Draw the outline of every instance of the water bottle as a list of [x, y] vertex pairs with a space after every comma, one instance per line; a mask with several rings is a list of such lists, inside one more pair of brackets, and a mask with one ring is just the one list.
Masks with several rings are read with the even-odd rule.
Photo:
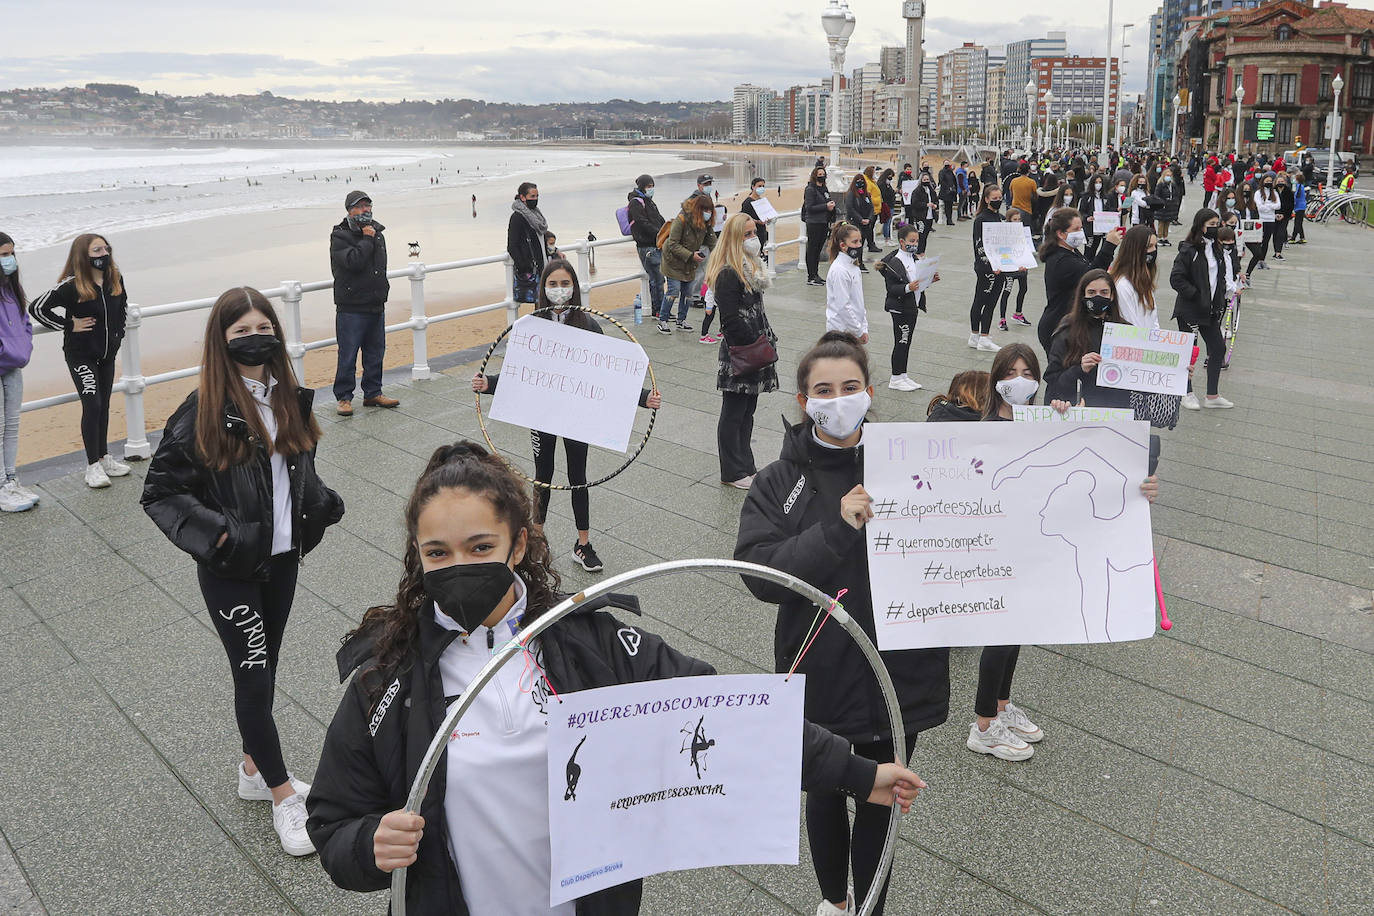
[[633, 303], [634, 323], [637, 325], [643, 323], [643, 316], [641, 294], [637, 293]]

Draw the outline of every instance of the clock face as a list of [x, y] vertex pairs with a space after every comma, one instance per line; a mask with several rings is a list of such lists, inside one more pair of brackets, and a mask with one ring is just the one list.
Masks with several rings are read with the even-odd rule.
[[923, 17], [924, 13], [924, 3], [920, 0], [907, 0], [903, 6], [903, 18], [916, 18]]

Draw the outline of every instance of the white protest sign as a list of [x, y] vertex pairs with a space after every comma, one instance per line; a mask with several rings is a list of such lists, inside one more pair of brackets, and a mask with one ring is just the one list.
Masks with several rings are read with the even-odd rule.
[[758, 219], [766, 221], [777, 218], [778, 214], [772, 203], [768, 201], [765, 196], [751, 202]]
[[1035, 256], [1035, 247], [1031, 228], [1023, 224], [1024, 236], [1024, 245], [1022, 251], [1022, 257], [1021, 266], [1030, 269], [1034, 269], [1038, 267], [1038, 262]]
[[1101, 642], [1148, 638], [1154, 632], [1155, 597], [1149, 505], [1138, 489], [1148, 474], [1148, 423], [1027, 423], [913, 423], [867, 424], [864, 435], [864, 486], [872, 497], [874, 517], [865, 524], [873, 605], [879, 649]]
[[627, 449], [649, 359], [642, 347], [634, 343], [529, 315], [518, 319], [509, 333], [505, 358], [488, 415], [500, 421], [561, 436], [624, 453]]
[[918, 286], [914, 293], [919, 296], [933, 285], [935, 275], [938, 271], [940, 260], [939, 256], [924, 258], [915, 259], [915, 274], [908, 280], [918, 282]]
[[910, 205], [912, 196], [919, 184], [915, 179], [901, 182], [901, 195], [904, 205]]
[[1091, 407], [1070, 407], [1063, 414], [1051, 406], [1013, 406], [1013, 420], [1019, 422], [1089, 422], [1098, 423], [1130, 421], [1135, 419], [1133, 410], [1129, 408]]
[[1147, 328], [1109, 322], [1104, 325], [1100, 354], [1103, 359], [1097, 370], [1097, 385], [1104, 387], [1183, 396], [1187, 393], [1188, 371], [1195, 339], [1194, 333], [1157, 328]]
[[1263, 224], [1262, 220], [1241, 219], [1238, 224], [1237, 231], [1237, 241], [1242, 244], [1260, 244], [1263, 237]]
[[1020, 223], [1008, 222], [987, 222], [982, 224], [983, 245], [985, 253], [993, 268], [1005, 272], [1013, 272], [1022, 269], [1025, 265], [1026, 256], [1029, 255], [1027, 238]]
[[722, 228], [727, 218], [727, 208], [723, 205], [717, 205], [715, 208], [715, 219], [713, 227], [715, 231], [719, 232]]
[[551, 906], [632, 880], [667, 871], [740, 864], [796, 864], [798, 860], [804, 681], [802, 675], [731, 675], [650, 681], [567, 693], [548, 726], [548, 769], [551, 854]]
[[1119, 223], [1118, 214], [1099, 206], [1095, 208], [1091, 223], [1091, 230], [1093, 235], [1105, 235], [1113, 229], [1118, 227]]

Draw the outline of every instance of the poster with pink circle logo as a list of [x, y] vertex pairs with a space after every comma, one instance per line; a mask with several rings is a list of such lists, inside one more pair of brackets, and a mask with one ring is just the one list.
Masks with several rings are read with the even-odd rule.
[[1157, 328], [1147, 328], [1110, 322], [1104, 325], [1100, 354], [1102, 359], [1097, 372], [1097, 384], [1102, 387], [1181, 396], [1187, 393], [1188, 371], [1195, 342], [1195, 333]]

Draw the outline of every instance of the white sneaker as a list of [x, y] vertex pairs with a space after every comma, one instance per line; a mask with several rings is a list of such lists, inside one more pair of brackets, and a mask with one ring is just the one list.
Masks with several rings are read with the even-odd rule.
[[994, 352], [1000, 351], [1001, 347], [992, 341], [990, 337], [980, 337], [976, 347], [977, 351]]
[[750, 475], [733, 481], [722, 481], [728, 486], [744, 490], [750, 489], [754, 480], [754, 475]]
[[901, 391], [915, 391], [922, 388], [921, 384], [909, 378], [906, 374], [895, 376], [890, 379], [888, 388]]
[[835, 914], [846, 914], [855, 912], [855, 908], [852, 887], [847, 893], [846, 907], [842, 909], [835, 906], [828, 901], [823, 899], [818, 905], [816, 912], [816, 916], [835, 916]]
[[1227, 409], [1235, 407], [1233, 403], [1221, 396], [1207, 397], [1202, 402], [1204, 408], [1215, 409]]
[[976, 333], [971, 333], [968, 339], [968, 347], [977, 349], [979, 345], [980, 335]]
[[1191, 410], [1200, 410], [1201, 406], [1195, 392], [1188, 392], [1183, 398], [1181, 404], [1183, 408]]
[[107, 454], [100, 459], [100, 465], [109, 477], [118, 477], [127, 476], [130, 472], [130, 467], [126, 464], [115, 459], [111, 455]]
[[85, 482], [89, 488], [106, 488], [110, 486], [110, 480], [101, 463], [97, 462], [88, 466], [85, 476]]
[[[241, 761], [237, 766], [238, 778], [238, 795], [242, 800], [257, 801], [273, 801], [271, 789], [267, 785], [260, 771], [255, 773], [251, 776], [247, 775]], [[288, 773], [288, 779], [294, 791], [303, 798], [308, 796], [311, 786]]]
[[979, 730], [977, 722], [972, 723], [966, 746], [974, 752], [992, 755], [1000, 759], [1011, 761], [1018, 761], [1030, 758], [1035, 753], [1030, 744], [1010, 732], [1001, 719], [992, 719], [986, 732]]
[[17, 479], [12, 479], [8, 482], [13, 485], [18, 494], [36, 504], [40, 502], [41, 494], [38, 492], [22, 486]]
[[312, 854], [316, 851], [306, 829], [307, 811], [304, 798], [298, 793], [278, 804], [273, 804], [273, 825], [278, 835], [283, 851], [294, 856], [303, 856]]
[[0, 489], [0, 511], [9, 513], [25, 511], [32, 508], [35, 503], [31, 500], [26, 498], [18, 492], [17, 484], [13, 481], [7, 481]]
[[1024, 711], [1009, 701], [1004, 709], [1000, 711], [997, 717], [1013, 735], [1028, 743], [1036, 743], [1043, 739], [1045, 733], [1027, 717]]

